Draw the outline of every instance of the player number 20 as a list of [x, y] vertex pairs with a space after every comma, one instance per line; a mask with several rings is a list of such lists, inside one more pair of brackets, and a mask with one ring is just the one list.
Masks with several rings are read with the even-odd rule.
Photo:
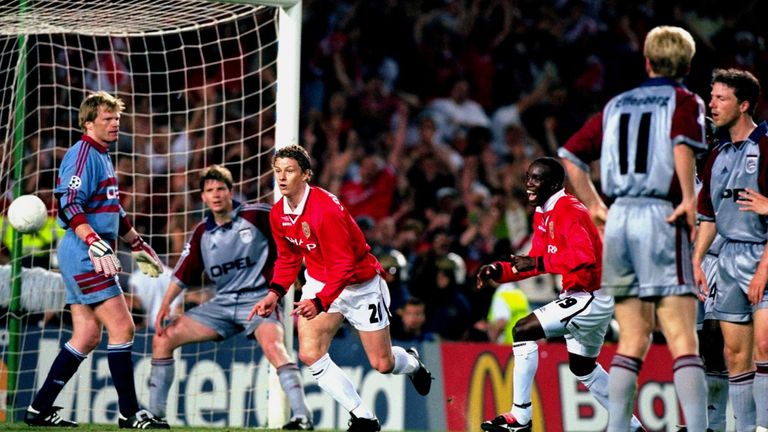
[[379, 322], [381, 318], [381, 309], [380, 304], [376, 303], [378, 304], [369, 304], [368, 308], [370, 311], [370, 323], [374, 324]]

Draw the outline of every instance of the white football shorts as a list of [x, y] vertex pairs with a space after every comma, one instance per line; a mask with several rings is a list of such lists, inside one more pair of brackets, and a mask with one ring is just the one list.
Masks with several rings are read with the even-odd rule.
[[561, 336], [565, 337], [568, 352], [586, 357], [593, 358], [597, 357], [604, 342], [604, 338], [613, 315], [614, 307], [613, 297], [599, 291], [591, 292], [577, 291], [561, 293], [559, 298], [537, 309], [533, 312], [539, 320], [547, 338]]
[[[390, 293], [385, 281], [377, 275], [371, 279], [363, 283], [348, 285], [342, 292], [331, 304], [326, 312], [331, 313], [341, 313], [356, 330], [363, 331], [376, 331], [389, 326], [391, 314], [389, 310], [390, 300]], [[306, 283], [302, 289], [301, 300], [314, 298], [319, 291], [324, 287], [324, 283], [314, 279], [305, 271]]]

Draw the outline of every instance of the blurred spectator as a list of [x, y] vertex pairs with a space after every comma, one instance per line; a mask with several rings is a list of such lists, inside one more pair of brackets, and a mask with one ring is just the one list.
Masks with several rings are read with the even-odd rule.
[[451, 84], [449, 93], [447, 97], [436, 99], [429, 104], [429, 108], [433, 114], [439, 135], [446, 140], [452, 140], [461, 129], [466, 129], [477, 126], [488, 128], [491, 126], [491, 121], [481, 105], [469, 97], [470, 90], [468, 81], [463, 78], [458, 78]]
[[499, 285], [495, 290], [490, 308], [488, 314], [487, 320], [475, 323], [475, 328], [482, 331], [485, 331], [490, 341], [507, 345], [511, 345], [514, 341], [512, 329], [513, 330], [515, 323], [526, 316], [530, 311], [530, 306], [525, 293], [512, 283], [505, 283]]
[[456, 263], [445, 257], [436, 263], [437, 271], [433, 282], [434, 290], [434, 295], [429, 298], [426, 309], [427, 320], [425, 328], [429, 331], [434, 333], [444, 340], [453, 341], [459, 341], [467, 339], [472, 322], [471, 317], [471, 307], [468, 300], [460, 290], [456, 279], [457, 275]]
[[398, 308], [393, 316], [392, 323], [390, 329], [392, 339], [401, 342], [427, 342], [435, 340], [434, 334], [425, 330], [424, 327], [426, 320], [425, 303], [421, 300], [415, 297], [411, 297], [402, 307]]

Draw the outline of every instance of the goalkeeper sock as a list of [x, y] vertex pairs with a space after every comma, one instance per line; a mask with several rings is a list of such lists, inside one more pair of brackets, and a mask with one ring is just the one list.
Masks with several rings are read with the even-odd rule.
[[132, 351], [133, 341], [120, 344], [108, 344], [107, 351], [108, 363], [111, 375], [118, 397], [119, 412], [126, 418], [133, 416], [139, 411], [139, 407], [136, 394], [134, 380], [134, 373], [132, 357]]
[[67, 342], [57, 356], [53, 363], [46, 379], [31, 405], [36, 410], [41, 412], [47, 410], [52, 406], [63, 387], [71, 378], [77, 370], [80, 363], [87, 357], [75, 349]]
[[310, 366], [309, 364], [309, 369], [317, 381], [319, 387], [334, 398], [346, 410], [353, 413], [358, 417], [367, 418], [374, 418], [372, 411], [365, 406], [360, 396], [355, 389], [354, 385], [344, 372], [331, 360], [327, 353]]
[[311, 411], [307, 405], [300, 373], [298, 366], [294, 363], [288, 363], [276, 369], [282, 387], [286, 394], [292, 410], [292, 417], [301, 416], [311, 420]]
[[148, 410], [157, 417], [162, 418], [166, 418], [167, 414], [167, 403], [169, 391], [173, 381], [175, 373], [175, 360], [172, 358], [152, 359], [149, 383], [150, 398]]

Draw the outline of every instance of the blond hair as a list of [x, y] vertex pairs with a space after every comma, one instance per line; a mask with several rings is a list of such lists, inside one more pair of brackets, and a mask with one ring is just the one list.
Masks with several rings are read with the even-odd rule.
[[81, 104], [79, 112], [79, 124], [82, 130], [86, 131], [85, 123], [95, 121], [99, 113], [99, 107], [104, 107], [106, 111], [114, 113], [121, 113], [125, 108], [125, 104], [121, 99], [110, 94], [104, 91], [99, 91], [88, 96]]
[[644, 47], [644, 55], [649, 62], [652, 71], [658, 75], [675, 79], [687, 75], [693, 57], [696, 51], [695, 41], [689, 32], [680, 27], [668, 26], [659, 26], [652, 29], [646, 37]]

